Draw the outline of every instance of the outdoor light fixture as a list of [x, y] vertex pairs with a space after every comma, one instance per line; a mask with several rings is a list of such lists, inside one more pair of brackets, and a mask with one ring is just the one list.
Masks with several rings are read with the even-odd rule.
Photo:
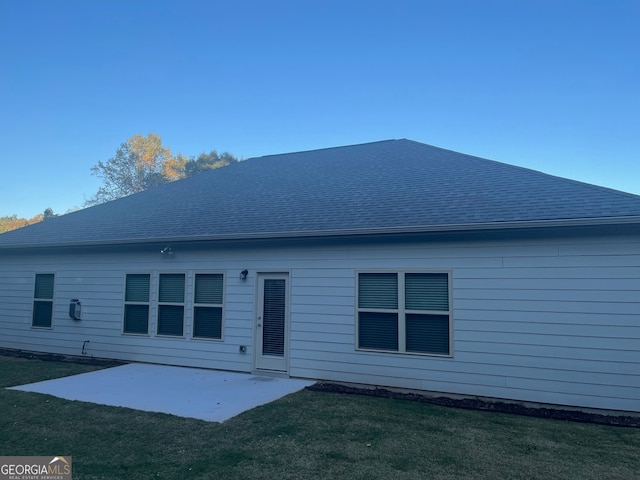
[[160, 253], [164, 255], [172, 255], [173, 253], [172, 248], [169, 246], [162, 248], [160, 252]]
[[246, 269], [244, 269], [244, 270], [240, 272], [240, 279], [242, 280], [246, 280], [248, 274], [248, 270]]

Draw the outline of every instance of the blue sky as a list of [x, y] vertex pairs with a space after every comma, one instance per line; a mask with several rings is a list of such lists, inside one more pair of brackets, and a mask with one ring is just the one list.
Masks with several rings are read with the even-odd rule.
[[0, 143], [4, 155], [0, 179], [0, 215], [31, 217], [51, 206], [57, 214], [82, 205], [98, 188], [101, 180], [90, 175], [90, 167], [113, 156], [119, 145], [135, 134], [158, 133], [173, 152], [191, 156], [214, 149], [248, 157], [397, 138], [404, 138], [617, 189], [640, 194], [640, 2], [636, 0], [579, 0], [299, 1], [4, 0], [0, 2]]

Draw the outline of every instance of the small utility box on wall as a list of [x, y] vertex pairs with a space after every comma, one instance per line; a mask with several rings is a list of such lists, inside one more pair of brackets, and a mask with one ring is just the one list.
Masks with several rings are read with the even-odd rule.
[[80, 299], [73, 299], [70, 301], [69, 310], [69, 317], [75, 320], [81, 320], [81, 304], [79, 300]]

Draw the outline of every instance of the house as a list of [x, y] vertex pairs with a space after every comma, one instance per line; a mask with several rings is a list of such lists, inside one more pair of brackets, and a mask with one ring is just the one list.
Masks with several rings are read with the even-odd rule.
[[259, 373], [603, 409], [640, 412], [640, 197], [430, 146], [408, 140], [388, 141], [256, 158], [0, 235], [0, 347], [4, 348]]

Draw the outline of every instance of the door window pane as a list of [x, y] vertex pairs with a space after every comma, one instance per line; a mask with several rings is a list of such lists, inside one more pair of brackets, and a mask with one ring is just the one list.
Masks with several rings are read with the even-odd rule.
[[286, 281], [283, 279], [264, 279], [264, 286], [263, 319], [263, 355], [284, 356], [284, 350], [286, 303]]

